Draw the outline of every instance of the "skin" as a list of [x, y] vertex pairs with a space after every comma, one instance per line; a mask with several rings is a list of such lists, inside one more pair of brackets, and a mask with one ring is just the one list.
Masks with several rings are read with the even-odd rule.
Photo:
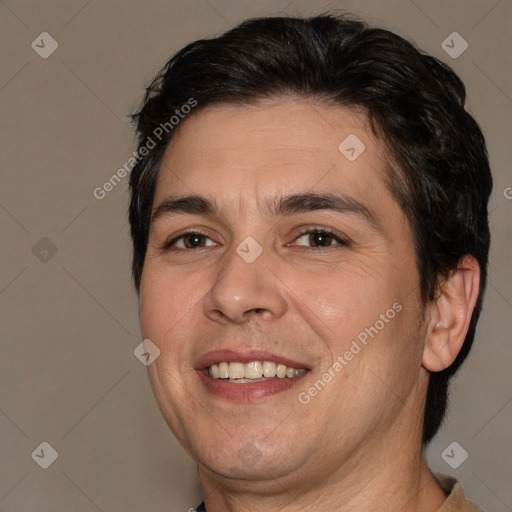
[[[437, 299], [424, 307], [419, 300], [419, 280], [409, 223], [384, 183], [387, 168], [385, 147], [369, 131], [366, 114], [345, 107], [329, 106], [305, 99], [281, 98], [249, 107], [221, 105], [198, 111], [181, 123], [166, 152], [156, 188], [154, 208], [171, 195], [197, 194], [216, 199], [221, 216], [187, 214], [160, 216], [152, 221], [140, 292], [140, 319], [143, 336], [153, 341], [162, 353], [148, 369], [153, 391], [164, 418], [181, 444], [197, 463], [208, 512], [244, 510], [437, 511], [446, 498], [422, 458], [421, 441], [422, 415], [430, 371], [438, 371], [452, 363], [462, 344], [478, 293], [479, 270], [476, 261], [468, 256], [440, 287]], [[241, 347], [266, 349], [309, 364], [310, 372], [291, 389], [259, 401], [237, 403], [209, 394], [197, 376], [197, 359], [210, 350]], [[267, 216], [262, 205], [277, 194], [340, 191], [369, 208], [379, 224], [379, 231], [360, 215], [322, 210], [279, 217]], [[346, 352], [357, 335], [376, 322], [396, 302], [403, 308], [306, 406], [298, 401], [298, 393], [306, 391]], [[332, 240], [323, 249], [302, 231], [323, 226], [350, 240], [348, 245]], [[365, 151], [354, 161], [349, 161], [337, 148], [349, 134], [355, 134], [365, 145]], [[235, 250], [248, 235], [261, 245], [263, 253], [250, 265]], [[205, 233], [201, 249], [185, 249], [183, 238], [164, 250], [165, 243], [190, 230]], [[248, 449], [254, 455], [252, 463], [242, 460]]]

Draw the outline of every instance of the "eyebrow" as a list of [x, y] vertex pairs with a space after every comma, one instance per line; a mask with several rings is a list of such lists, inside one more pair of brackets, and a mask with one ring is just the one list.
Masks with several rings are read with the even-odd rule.
[[[299, 193], [273, 198], [264, 204], [265, 215], [277, 217], [310, 212], [320, 210], [325, 210], [345, 214], [352, 214], [366, 221], [376, 231], [382, 234], [382, 228], [375, 214], [367, 207], [353, 198], [341, 193]], [[220, 209], [215, 200], [199, 195], [175, 196], [171, 195], [161, 202], [153, 211], [151, 221], [164, 217], [182, 214], [199, 215], [211, 215], [220, 217]]]

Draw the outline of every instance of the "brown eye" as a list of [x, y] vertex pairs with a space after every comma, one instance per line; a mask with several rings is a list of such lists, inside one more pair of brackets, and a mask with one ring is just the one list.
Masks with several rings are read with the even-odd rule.
[[187, 232], [175, 238], [170, 242], [165, 245], [165, 249], [181, 249], [181, 250], [202, 248], [208, 246], [215, 245], [215, 243], [207, 244], [206, 241], [211, 239], [202, 233], [198, 232]]
[[312, 244], [319, 246], [323, 246], [322, 247], [331, 245], [332, 239], [333, 241], [333, 236], [327, 233], [323, 232], [316, 232], [311, 234], [310, 233], [308, 241]]
[[183, 237], [183, 239], [185, 247], [190, 248], [195, 248], [204, 246], [204, 235], [203, 235], [199, 233], [191, 233], [193, 234], [188, 234]]
[[[309, 230], [300, 234], [296, 240], [305, 239], [308, 245], [313, 248], [324, 248], [332, 246], [340, 245], [344, 246], [348, 245], [347, 242], [342, 239], [331, 232], [323, 229], [316, 229], [312, 230]], [[305, 245], [300, 243], [297, 245]]]

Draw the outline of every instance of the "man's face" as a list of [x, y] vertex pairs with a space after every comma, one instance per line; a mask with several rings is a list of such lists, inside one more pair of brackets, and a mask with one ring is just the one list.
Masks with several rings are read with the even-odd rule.
[[[369, 133], [366, 116], [349, 109], [298, 100], [283, 100], [252, 107], [212, 106], [182, 122], [167, 151], [160, 172], [153, 205], [159, 212], [152, 220], [140, 291], [140, 317], [143, 337], [151, 340], [162, 353], [147, 369], [160, 410], [179, 441], [203, 469], [232, 478], [259, 479], [293, 476], [308, 481], [321, 479], [345, 463], [364, 461], [363, 455], [397, 447], [405, 435], [421, 435], [420, 403], [427, 384], [421, 362], [424, 336], [412, 236], [406, 218], [384, 184], [384, 149]], [[340, 198], [339, 209], [313, 209], [303, 196], [287, 202], [287, 196], [307, 194], [327, 195]], [[237, 382], [235, 377], [265, 370], [271, 375], [274, 363], [304, 371], [289, 370], [289, 376]], [[194, 203], [171, 204], [171, 200], [193, 195], [209, 200], [219, 211], [205, 213]], [[216, 377], [228, 368], [229, 379], [208, 377], [208, 366]], [[264, 368], [238, 363], [269, 362]], [[284, 207], [277, 214], [272, 207], [280, 204]]]

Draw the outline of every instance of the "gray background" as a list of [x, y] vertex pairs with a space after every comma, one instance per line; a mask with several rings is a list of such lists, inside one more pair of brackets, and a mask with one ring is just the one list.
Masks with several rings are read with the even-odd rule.
[[[93, 196], [93, 189], [102, 186], [127, 160], [134, 148], [132, 131], [125, 116], [138, 106], [146, 83], [175, 51], [192, 40], [220, 33], [247, 17], [280, 13], [311, 15], [330, 9], [345, 9], [415, 40], [419, 46], [449, 63], [468, 85], [468, 105], [486, 135], [495, 182], [490, 218], [493, 235], [489, 286], [475, 348], [452, 387], [453, 404], [445, 426], [428, 449], [428, 460], [433, 468], [459, 477], [468, 495], [491, 512], [512, 511], [511, 465], [512, 387], [510, 383], [512, 296], [510, 275], [512, 199], [511, 153], [512, 85], [511, 60], [512, 2], [508, 0], [377, 0], [332, 2], [295, 0], [254, 1], [242, 0], [133, 1], [57, 0], [46, 2], [8, 0], [0, 2], [1, 74], [0, 78], [2, 174], [0, 217], [3, 261], [0, 272], [2, 339], [0, 363], [0, 511], [186, 511], [200, 500], [196, 469], [167, 429], [153, 398], [144, 366], [132, 353], [140, 341], [136, 298], [129, 276], [130, 246], [126, 217], [127, 177], [100, 201]], [[450, 468], [440, 455], [455, 440], [468, 452], [468, 459], [456, 469]], [[470, 44], [461, 56], [453, 60], [440, 45], [455, 30]], [[30, 47], [42, 32], [49, 32], [60, 46], [45, 60]], [[31, 454], [45, 440], [59, 453], [49, 469], [42, 469]]]

